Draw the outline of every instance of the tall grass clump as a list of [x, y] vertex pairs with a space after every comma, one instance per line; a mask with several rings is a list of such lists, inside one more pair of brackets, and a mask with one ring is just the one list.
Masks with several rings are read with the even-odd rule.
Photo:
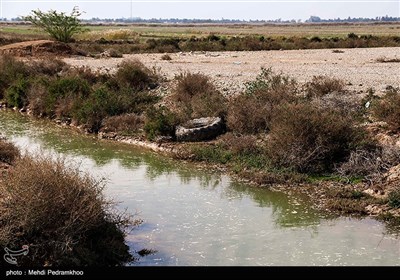
[[102, 194], [103, 184], [68, 164], [62, 159], [54, 159], [41, 155], [30, 156], [26, 155], [15, 161], [12, 172], [8, 172], [0, 183], [0, 245], [4, 247], [19, 249], [24, 245], [29, 245], [29, 254], [18, 259], [18, 265], [23, 266], [110, 266], [121, 265], [132, 259], [127, 246], [124, 242], [124, 227], [128, 222], [127, 218], [113, 210], [112, 205]]

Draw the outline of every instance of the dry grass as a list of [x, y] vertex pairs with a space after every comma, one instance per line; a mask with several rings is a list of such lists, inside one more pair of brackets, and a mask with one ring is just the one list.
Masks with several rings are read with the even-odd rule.
[[391, 90], [387, 91], [382, 98], [373, 100], [372, 107], [372, 115], [378, 119], [386, 122], [391, 130], [395, 132], [400, 131], [400, 88], [391, 88]]
[[92, 41], [99, 40], [123, 40], [134, 39], [138, 37], [138, 33], [132, 30], [128, 29], [110, 29], [106, 30], [98, 30], [86, 32], [76, 35], [77, 40], [88, 40]]
[[1, 197], [0, 202], [0, 243], [2, 247], [19, 248], [25, 244], [29, 245], [29, 254], [19, 259], [18, 264], [22, 266], [85, 266], [89, 265], [108, 266], [120, 265], [132, 259], [124, 242], [123, 226], [127, 224], [128, 220], [119, 214], [112, 210], [110, 201], [106, 200], [102, 193], [104, 184], [83, 173], [61, 159], [53, 160], [45, 156], [37, 154], [33, 157], [24, 155], [15, 162], [12, 172], [8, 172], [5, 179], [0, 184]]
[[101, 131], [106, 132], [116, 132], [121, 133], [125, 135], [128, 135], [136, 132], [144, 127], [144, 117], [140, 115], [135, 114], [131, 113], [133, 114], [127, 114], [109, 117], [103, 120], [102, 128]]
[[393, 58], [381, 57], [375, 60], [378, 62], [383, 63], [398, 63], [400, 62], [400, 58]]

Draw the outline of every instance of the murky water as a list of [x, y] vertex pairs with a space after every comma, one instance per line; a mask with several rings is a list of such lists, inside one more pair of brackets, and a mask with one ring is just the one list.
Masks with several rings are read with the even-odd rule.
[[135, 265], [400, 265], [400, 238], [394, 234], [387, 233], [383, 224], [369, 218], [363, 219], [351, 219], [347, 218], [331, 219], [312, 209], [304, 198], [293, 198], [281, 193], [253, 187], [234, 181], [230, 177], [208, 170], [200, 170], [187, 163], [177, 162], [153, 153], [127, 145], [100, 141], [92, 137], [81, 135], [69, 129], [60, 128], [46, 121], [36, 121], [15, 113], [0, 111], [0, 133], [8, 137], [21, 148], [28, 150], [62, 154], [75, 163], [80, 164], [80, 168], [97, 177], [104, 177], [108, 179], [107, 195], [120, 202], [118, 208], [125, 209], [143, 219], [144, 223], [127, 236], [127, 241], [133, 252], [145, 248], [157, 250], [157, 253], [143, 257]]

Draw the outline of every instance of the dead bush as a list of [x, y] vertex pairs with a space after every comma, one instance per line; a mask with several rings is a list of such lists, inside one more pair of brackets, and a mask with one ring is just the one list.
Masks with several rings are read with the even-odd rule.
[[372, 105], [372, 115], [378, 119], [387, 123], [389, 127], [392, 131], [397, 132], [400, 130], [400, 88], [390, 88], [381, 99], [377, 99], [373, 100]]
[[360, 101], [359, 97], [352, 94], [348, 94], [343, 92], [331, 92], [331, 93], [312, 99], [311, 102], [314, 105], [318, 107], [332, 109], [340, 111], [344, 114], [351, 116], [362, 116], [365, 110], [365, 105], [364, 107], [365, 102]]
[[351, 152], [347, 161], [342, 164], [337, 168], [337, 172], [344, 177], [358, 177], [362, 176], [367, 180], [372, 183], [380, 183], [383, 177], [382, 175], [387, 172], [390, 168], [399, 164], [400, 162], [400, 148], [393, 146], [378, 146], [372, 145], [367, 149], [357, 149]]
[[332, 109], [326, 109], [315, 107], [308, 103], [302, 103], [298, 104], [286, 104], [280, 107], [276, 112], [271, 122], [271, 128], [267, 145], [267, 154], [276, 166], [290, 168], [300, 172], [313, 172], [317, 173], [329, 171], [332, 169], [335, 163], [343, 162], [362, 140], [362, 130], [354, 127], [354, 121], [350, 118]]
[[311, 98], [320, 97], [328, 94], [334, 92], [343, 92], [344, 88], [344, 82], [338, 79], [332, 77], [322, 76], [314, 76], [311, 81], [305, 84], [305, 89], [306, 97]]
[[133, 114], [127, 114], [116, 116], [108, 117], [105, 119], [103, 121], [101, 130], [104, 132], [116, 132], [124, 134], [131, 134], [138, 131], [138, 130], [143, 128], [144, 126], [144, 117], [140, 115], [135, 114], [131, 113]]
[[179, 113], [179, 119], [183, 122], [193, 118], [218, 116], [224, 118], [226, 113], [226, 101], [222, 94], [218, 91], [207, 76], [200, 73], [190, 73], [186, 72], [176, 77], [177, 83], [174, 89], [173, 101], [177, 102]]
[[2, 140], [0, 140], [0, 162], [5, 162], [3, 163], [11, 164], [15, 159], [19, 157], [20, 154], [18, 148], [13, 145], [12, 143]]
[[110, 201], [106, 200], [102, 194], [103, 184], [84, 174], [61, 159], [54, 160], [42, 155], [35, 155], [35, 159], [29, 156], [24, 156], [17, 160], [12, 170], [0, 184], [0, 212], [0, 243], [2, 247], [15, 248], [20, 248], [24, 245], [29, 245], [29, 254], [18, 259], [18, 266], [86, 266], [90, 265], [101, 266], [111, 266], [120, 265], [132, 259], [124, 242], [124, 234], [123, 227], [129, 222], [124, 216], [115, 212]]

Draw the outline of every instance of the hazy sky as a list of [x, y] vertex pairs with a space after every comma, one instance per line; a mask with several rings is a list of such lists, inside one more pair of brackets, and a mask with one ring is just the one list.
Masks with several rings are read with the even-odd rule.
[[223, 18], [232, 19], [285, 19], [308, 19], [312, 14], [322, 18], [373, 17], [386, 15], [400, 17], [400, 0], [368, 0], [364, 1], [356, 0], [351, 1], [341, 0], [327, 0], [323, 1], [309, 0], [295, 0], [287, 1], [283, 0], [237, 1], [201, 1], [191, 0], [169, 1], [165, 0], [151, 1], [120, 0], [85, 0], [81, 1], [65, 0], [46, 0], [42, 1], [26, 0], [0, 0], [0, 16], [10, 18], [27, 15], [32, 9], [40, 9], [44, 11], [51, 9], [59, 11], [70, 12], [75, 5], [85, 12], [81, 18], [90, 18], [94, 17], [105, 18], [137, 17], [146, 18], [184, 18], [219, 19]]

